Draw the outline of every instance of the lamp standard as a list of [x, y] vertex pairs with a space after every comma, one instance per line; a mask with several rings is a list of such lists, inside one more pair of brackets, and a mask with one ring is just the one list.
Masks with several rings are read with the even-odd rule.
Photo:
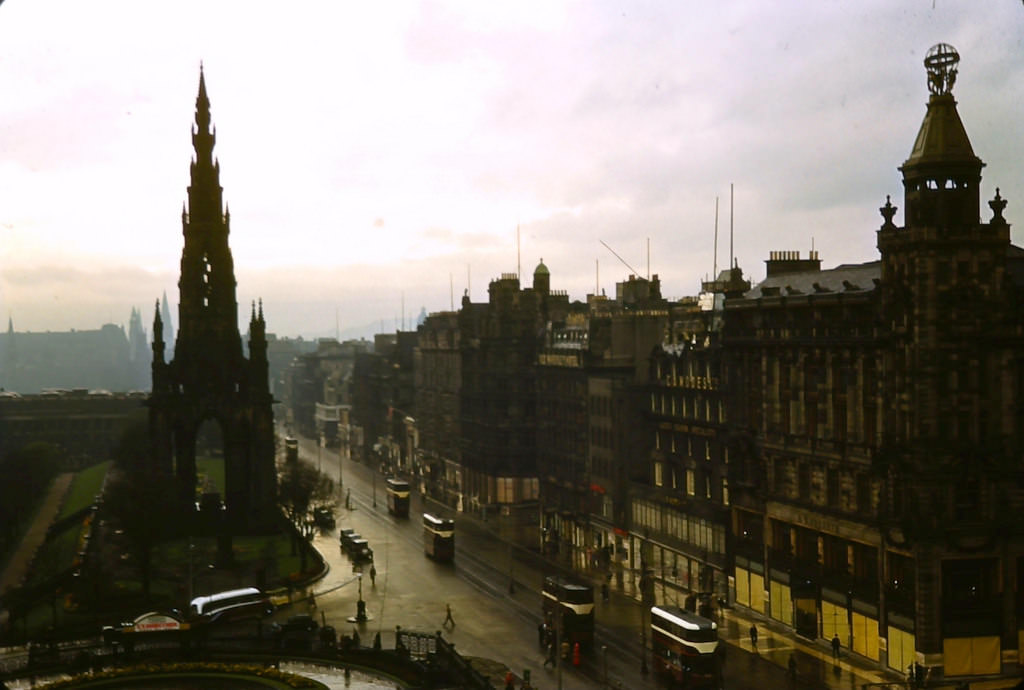
[[560, 594], [556, 600], [555, 652], [555, 663], [557, 679], [557, 686], [558, 690], [563, 690], [562, 677], [562, 665], [561, 645], [564, 644], [563, 640], [564, 632], [562, 604]]

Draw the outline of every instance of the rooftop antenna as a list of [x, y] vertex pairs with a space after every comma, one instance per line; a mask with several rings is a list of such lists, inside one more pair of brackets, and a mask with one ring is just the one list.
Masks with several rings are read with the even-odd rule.
[[648, 236], [647, 241], [647, 279], [649, 282], [651, 276], [650, 271], [650, 239]]
[[639, 272], [633, 268], [617, 253], [606, 243], [602, 240], [598, 241], [606, 248], [625, 266], [635, 275], [639, 275]]
[[599, 259], [595, 259], [595, 296], [599, 295]]
[[404, 299], [404, 291], [401, 291], [401, 330], [405, 332], [405, 320]]
[[454, 307], [453, 276], [451, 272], [449, 273], [450, 283], [450, 311], [454, 311]]
[[516, 234], [517, 262], [517, 277], [521, 278], [521, 255], [520, 232], [520, 227], [517, 223]]
[[718, 231], [719, 205], [719, 197], [716, 195], [715, 204], [714, 238], [713, 263], [713, 274], [712, 272], [713, 279], [717, 279], [717, 253]]
[[729, 261], [730, 271], [733, 267], [734, 262], [733, 241], [733, 210], [734, 206], [733, 201], [733, 183], [730, 183], [730, 263]]
[[338, 309], [336, 306], [336, 325], [335, 323], [336, 329], [336, 335], [335, 339], [340, 342], [340, 337], [339, 314]]
[[470, 264], [467, 264], [467, 279], [466, 296], [471, 298], [471, 291], [470, 268]]

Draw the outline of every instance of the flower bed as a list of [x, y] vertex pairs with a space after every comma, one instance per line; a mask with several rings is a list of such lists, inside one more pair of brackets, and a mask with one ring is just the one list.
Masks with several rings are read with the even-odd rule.
[[257, 665], [191, 662], [187, 663], [154, 663], [109, 669], [100, 672], [79, 674], [68, 678], [37, 686], [37, 690], [59, 690], [65, 688], [146, 688], [171, 687], [168, 681], [179, 687], [182, 681], [199, 681], [203, 687], [248, 688], [271, 688], [284, 690], [288, 688], [310, 688], [316, 690], [327, 690], [325, 685], [300, 675], [281, 671], [273, 667]]

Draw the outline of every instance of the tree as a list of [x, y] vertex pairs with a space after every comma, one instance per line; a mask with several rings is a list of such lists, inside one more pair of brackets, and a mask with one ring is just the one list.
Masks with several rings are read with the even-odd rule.
[[280, 476], [278, 490], [280, 503], [289, 519], [298, 529], [303, 536], [310, 536], [312, 532], [311, 524], [313, 512], [319, 508], [328, 508], [333, 511], [335, 506], [334, 493], [334, 483], [332, 479], [319, 471], [309, 463], [300, 460], [296, 462], [286, 464]]
[[113, 453], [115, 464], [126, 471], [135, 472], [144, 472], [150, 467], [152, 457], [149, 433], [149, 426], [147, 421], [138, 421], [125, 429], [118, 441]]
[[292, 541], [292, 555], [298, 551], [301, 558], [300, 569], [305, 569], [307, 552], [305, 548], [300, 549], [294, 535], [298, 534], [305, 538], [311, 537], [314, 529], [312, 515], [317, 508], [329, 507], [333, 513], [334, 507], [334, 481], [320, 472], [308, 462], [297, 460], [285, 464], [279, 479], [278, 490], [278, 499], [288, 518], [296, 527]]
[[58, 446], [44, 442], [32, 442], [14, 451], [0, 460], [0, 476], [3, 480], [0, 484], [0, 553], [5, 553], [15, 545], [28, 521], [32, 519], [35, 506], [56, 474], [62, 462], [64, 454]]
[[130, 551], [139, 565], [143, 594], [147, 599], [150, 595], [152, 549], [156, 544], [172, 535], [180, 519], [177, 502], [177, 485], [171, 476], [143, 472], [139, 470], [121, 468], [115, 473], [105, 489], [103, 509], [122, 529]]

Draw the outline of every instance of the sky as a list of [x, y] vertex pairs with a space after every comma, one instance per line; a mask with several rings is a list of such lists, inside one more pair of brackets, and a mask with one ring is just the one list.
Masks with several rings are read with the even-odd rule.
[[[519, 271], [528, 287], [540, 259], [551, 270], [551, 287], [581, 300], [597, 290], [610, 295], [631, 274], [659, 274], [665, 297], [696, 295], [702, 279], [729, 264], [730, 251], [749, 278], [761, 280], [770, 250], [818, 250], [824, 267], [877, 259], [875, 236], [887, 194], [902, 208], [900, 166], [909, 154], [929, 100], [923, 58], [935, 43], [950, 43], [962, 55], [953, 96], [983, 169], [982, 201], [1002, 190], [1015, 244], [1024, 244], [1024, 4], [1020, 0], [610, 1], [238, 2], [217, 1], [7, 0], [0, 4], [0, 315], [11, 317], [16, 331], [94, 329], [105, 323], [127, 324], [132, 307], [141, 308], [149, 328], [154, 302], [166, 292], [176, 320], [182, 205], [186, 198], [200, 63], [205, 71], [231, 236], [243, 332], [251, 300], [262, 299], [268, 330], [282, 336], [323, 337], [412, 329], [415, 315], [457, 308], [466, 290], [474, 302], [486, 301], [489, 281]], [[717, 262], [713, 248], [717, 202], [719, 232]]]

